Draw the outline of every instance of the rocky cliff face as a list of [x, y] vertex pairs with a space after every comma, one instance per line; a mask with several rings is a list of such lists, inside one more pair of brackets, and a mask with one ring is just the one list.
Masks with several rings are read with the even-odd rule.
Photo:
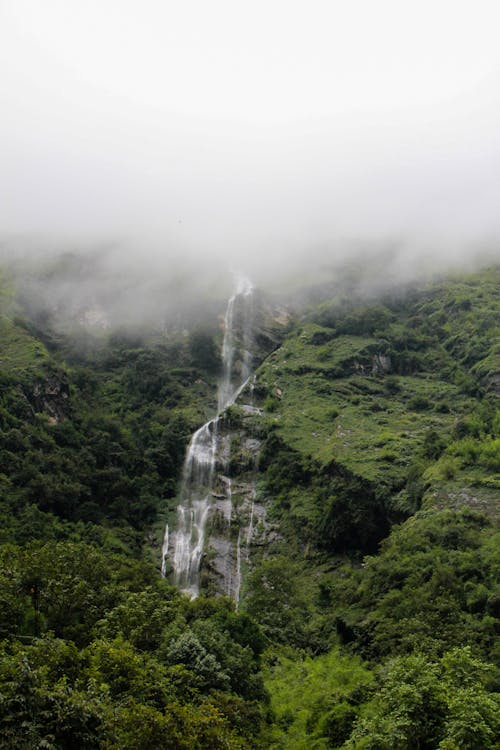
[[201, 565], [200, 585], [203, 591], [227, 595], [238, 603], [244, 578], [252, 564], [252, 555], [258, 547], [268, 544], [277, 537], [277, 528], [268, 519], [265, 499], [259, 497], [257, 489], [257, 468], [262, 439], [262, 414], [260, 409], [253, 405], [253, 389], [251, 383], [241, 396], [237, 405], [230, 407], [219, 424], [219, 442], [216, 468], [217, 472], [207, 526], [207, 541]]
[[281, 343], [288, 317], [284, 310], [277, 310], [259, 294], [246, 277], [235, 277], [236, 289], [228, 301], [225, 314], [221, 321], [223, 335], [221, 351], [221, 370], [217, 392], [217, 413], [192, 435], [186, 454], [178, 498], [176, 521], [172, 526], [166, 525], [162, 547], [162, 575], [171, 576], [174, 584], [193, 597], [200, 592], [227, 595], [239, 602], [243, 566], [249, 562], [250, 546], [262, 531], [266, 509], [256, 501], [255, 473], [260, 440], [250, 423], [260, 417], [260, 410], [253, 405], [252, 369]]
[[[217, 423], [217, 447], [215, 473], [209, 506], [205, 543], [200, 568], [200, 590], [206, 593], [227, 595], [238, 603], [245, 574], [252, 565], [252, 553], [258, 547], [269, 543], [277, 534], [276, 528], [267, 518], [265, 501], [259, 499], [256, 485], [258, 460], [262, 439], [262, 410], [254, 405], [254, 383], [252, 377], [235, 403], [227, 408]], [[255, 291], [253, 302], [251, 336], [244, 340], [245, 321], [239, 320], [237, 308], [233, 322], [235, 340], [243, 344], [239, 351], [246, 351], [252, 364], [257, 366], [280, 344], [290, 316], [287, 310], [271, 306], [259, 293]], [[249, 364], [236, 358], [232, 364], [236, 376]]]
[[69, 405], [70, 392], [67, 377], [62, 373], [50, 375], [43, 380], [38, 380], [33, 386], [31, 391], [28, 395], [28, 399], [32, 404], [36, 412], [45, 412], [53, 423], [57, 423], [67, 416]]

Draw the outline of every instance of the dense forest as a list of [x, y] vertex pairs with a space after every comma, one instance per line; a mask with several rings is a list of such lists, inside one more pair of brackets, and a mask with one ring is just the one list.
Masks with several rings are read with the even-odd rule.
[[[230, 461], [234, 477], [251, 470], [244, 454], [245, 438], [258, 436], [260, 449], [252, 464], [258, 501], [267, 513], [261, 537], [251, 545], [238, 602], [216, 593], [208, 554], [201, 569], [202, 595], [192, 600], [160, 576], [163, 527], [175, 514], [179, 481], [189, 436], [215, 409], [221, 345], [220, 317], [225, 304], [210, 303], [210, 314], [168, 325], [91, 326], [89, 315], [72, 318], [54, 304], [33, 294], [33, 282], [5, 268], [0, 278], [0, 649], [0, 749], [124, 748], [318, 750], [488, 750], [500, 747], [500, 681], [498, 643], [500, 613], [498, 505], [500, 486], [500, 277], [496, 267], [484, 271], [369, 292], [352, 285], [353, 275], [309, 288], [258, 346], [253, 392], [256, 413], [246, 417], [237, 403], [228, 408], [227, 423], [237, 436]], [[39, 288], [80, 273], [78, 257], [68, 256], [43, 268]]]

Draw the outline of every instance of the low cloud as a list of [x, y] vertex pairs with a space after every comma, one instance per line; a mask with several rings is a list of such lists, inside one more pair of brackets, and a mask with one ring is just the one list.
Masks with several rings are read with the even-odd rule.
[[459, 266], [499, 259], [500, 206], [500, 52], [496, 37], [496, 3], [424, 2], [411, 9], [391, 0], [347, 4], [258, 1], [250, 7], [219, 0], [214, 3], [108, 2], [11, 0], [0, 8], [0, 54], [3, 113], [1, 124], [0, 227], [4, 257], [78, 251], [93, 254], [106, 279], [128, 276], [146, 295], [161, 282], [164, 289], [188, 275], [209, 287], [233, 268], [241, 268], [269, 287], [284, 277], [318, 276], [344, 262], [365, 257], [385, 257], [389, 276], [406, 278], [432, 267]]

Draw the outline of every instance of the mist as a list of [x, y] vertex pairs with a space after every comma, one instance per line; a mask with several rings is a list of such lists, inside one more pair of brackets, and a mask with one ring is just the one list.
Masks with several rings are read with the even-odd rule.
[[274, 285], [277, 279], [321, 275], [347, 261], [383, 256], [386, 276], [407, 279], [430, 268], [463, 267], [500, 260], [500, 49], [497, 38], [498, 5], [494, 1], [401, 3], [394, 0], [339, 2], [324, 1], [235, 3], [228, 0], [172, 2], [146, 1], [6, 0], [0, 5], [1, 120], [0, 237], [4, 258], [45, 257], [56, 252], [83, 252], [96, 259], [95, 268], [105, 268], [104, 280], [126, 274], [151, 302], [160, 275], [165, 289], [189, 274], [209, 288], [217, 277], [239, 267], [262, 284]]

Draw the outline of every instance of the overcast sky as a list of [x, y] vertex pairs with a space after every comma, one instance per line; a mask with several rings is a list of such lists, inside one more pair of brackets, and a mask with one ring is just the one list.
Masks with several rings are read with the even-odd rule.
[[497, 0], [172, 0], [0, 0], [0, 233], [74, 237], [87, 241], [118, 238], [132, 248], [156, 247], [167, 253], [194, 252], [205, 255], [256, 254], [260, 259], [353, 241], [391, 239], [461, 252], [500, 236], [500, 5]]

